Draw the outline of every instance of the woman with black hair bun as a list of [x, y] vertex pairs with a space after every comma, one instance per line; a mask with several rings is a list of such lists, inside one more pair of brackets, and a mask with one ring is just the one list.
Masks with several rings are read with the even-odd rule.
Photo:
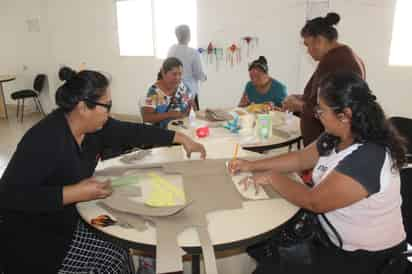
[[285, 85], [271, 77], [268, 73], [269, 71], [268, 62], [264, 56], [260, 56], [257, 60], [255, 60], [250, 64], [248, 68], [250, 80], [246, 85], [244, 92], [241, 99], [239, 103], [239, 107], [245, 107], [251, 104], [262, 104], [266, 103], [273, 109], [276, 107], [281, 107], [283, 100], [287, 94], [287, 90]]
[[[174, 143], [182, 144], [188, 155], [197, 151], [205, 158], [205, 148], [200, 144], [195, 142], [184, 134], [147, 125], [118, 121], [109, 116], [112, 105], [109, 81], [104, 75], [96, 71], [84, 70], [78, 73], [65, 66], [59, 72], [59, 78], [65, 82], [56, 91], [56, 103], [59, 107], [27, 131], [18, 145], [0, 181], [0, 259], [7, 273], [131, 273], [128, 264], [128, 251], [113, 243], [100, 239], [81, 220], [75, 207], [75, 203], [105, 198], [111, 195], [112, 189], [110, 181], [100, 182], [93, 177], [97, 164], [106, 150], [121, 151], [143, 145], [163, 145], [168, 146]], [[26, 246], [39, 250], [27, 254]]]
[[[315, 243], [311, 246], [316, 256], [312, 263], [304, 262], [305, 250], [294, 245], [283, 248], [294, 254], [302, 252], [300, 259], [285, 258], [281, 263], [278, 259], [282, 249], [273, 249], [273, 257], [264, 259], [253, 274], [266, 274], [331, 273], [338, 274], [359, 273], [366, 274], [389, 273], [401, 273], [406, 265], [406, 258], [400, 255], [406, 248], [406, 236], [401, 213], [401, 186], [399, 170], [406, 164], [406, 151], [405, 142], [388, 122], [381, 107], [365, 81], [356, 74], [348, 72], [338, 72], [330, 75], [320, 81], [316, 107], [313, 111], [326, 130], [317, 140], [302, 150], [256, 161], [232, 160], [229, 164], [229, 171], [234, 172], [251, 172], [255, 175], [241, 181], [245, 188], [254, 187], [258, 190], [263, 185], [269, 185], [285, 199], [297, 206], [317, 214], [320, 224], [319, 230], [326, 235], [327, 241]], [[285, 172], [297, 172], [313, 168], [312, 187], [298, 183], [285, 176]], [[383, 271], [385, 267], [391, 267], [392, 271]]]
[[331, 12], [324, 17], [317, 17], [306, 22], [305, 26], [301, 30], [301, 36], [309, 54], [314, 60], [318, 62], [317, 68], [306, 85], [304, 90], [303, 95], [291, 95], [286, 98], [283, 104], [283, 109], [291, 111], [298, 114], [301, 119], [301, 129], [304, 145], [307, 146], [319, 137], [324, 130], [323, 126], [315, 116], [313, 109], [316, 104], [317, 93], [321, 79], [330, 73], [341, 71], [347, 71], [356, 73], [363, 79], [365, 79], [365, 67], [363, 62], [354, 52], [351, 48], [338, 42], [338, 32], [335, 26], [340, 22], [340, 16], [336, 13]]

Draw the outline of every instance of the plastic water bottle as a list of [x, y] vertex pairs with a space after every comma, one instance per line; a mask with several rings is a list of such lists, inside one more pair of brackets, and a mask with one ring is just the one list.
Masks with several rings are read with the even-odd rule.
[[192, 107], [189, 113], [189, 123], [191, 127], [195, 127], [196, 125], [196, 116], [195, 112], [193, 108]]
[[293, 113], [288, 111], [286, 111], [285, 116], [285, 123], [286, 125], [290, 125], [292, 123], [293, 119]]

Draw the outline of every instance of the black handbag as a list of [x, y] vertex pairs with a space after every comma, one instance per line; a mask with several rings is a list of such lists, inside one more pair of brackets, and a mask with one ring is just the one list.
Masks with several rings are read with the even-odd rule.
[[[316, 247], [320, 245], [328, 247], [332, 244], [328, 236], [322, 227], [316, 214], [304, 209], [300, 209], [296, 215], [291, 220], [285, 224], [268, 240], [264, 242], [256, 244], [247, 248], [247, 253], [256, 260], [258, 264], [269, 258], [272, 261], [277, 261], [281, 264], [313, 264], [316, 258]], [[339, 235], [335, 229], [324, 215], [320, 213], [320, 215], [325, 221], [334, 233], [339, 242], [340, 248], [342, 245], [342, 241]]]

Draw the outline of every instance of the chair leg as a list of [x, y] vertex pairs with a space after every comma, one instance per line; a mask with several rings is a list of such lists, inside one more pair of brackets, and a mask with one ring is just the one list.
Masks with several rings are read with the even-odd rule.
[[40, 99], [37, 97], [36, 96], [36, 100], [37, 100], [40, 112], [44, 115], [42, 116], [46, 116], [46, 115], [42, 106]]
[[19, 115], [20, 103], [20, 99], [17, 99], [17, 104], [16, 119], [18, 120]]
[[41, 112], [39, 108], [38, 103], [36, 99], [36, 97], [32, 97], [35, 104], [35, 105], [37, 112]]
[[21, 115], [21, 123], [23, 123], [24, 109], [24, 97], [22, 100], [22, 107], [20, 117]]

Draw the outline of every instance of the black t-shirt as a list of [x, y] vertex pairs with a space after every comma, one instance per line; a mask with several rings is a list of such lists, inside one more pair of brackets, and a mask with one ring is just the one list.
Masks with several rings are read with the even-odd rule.
[[5, 253], [1, 259], [11, 264], [19, 270], [28, 269], [34, 273], [56, 273], [70, 245], [73, 233], [78, 221], [79, 217], [74, 204], [63, 206], [63, 186], [74, 184], [93, 175], [96, 166], [105, 150], [121, 151], [125, 149], [143, 144], [169, 145], [173, 142], [174, 132], [142, 124], [123, 122], [110, 118], [101, 130], [91, 134], [86, 134], [81, 146], [77, 144], [71, 132], [63, 111], [59, 109], [53, 112], [37, 124], [26, 133], [18, 145], [0, 181], [0, 247]]

